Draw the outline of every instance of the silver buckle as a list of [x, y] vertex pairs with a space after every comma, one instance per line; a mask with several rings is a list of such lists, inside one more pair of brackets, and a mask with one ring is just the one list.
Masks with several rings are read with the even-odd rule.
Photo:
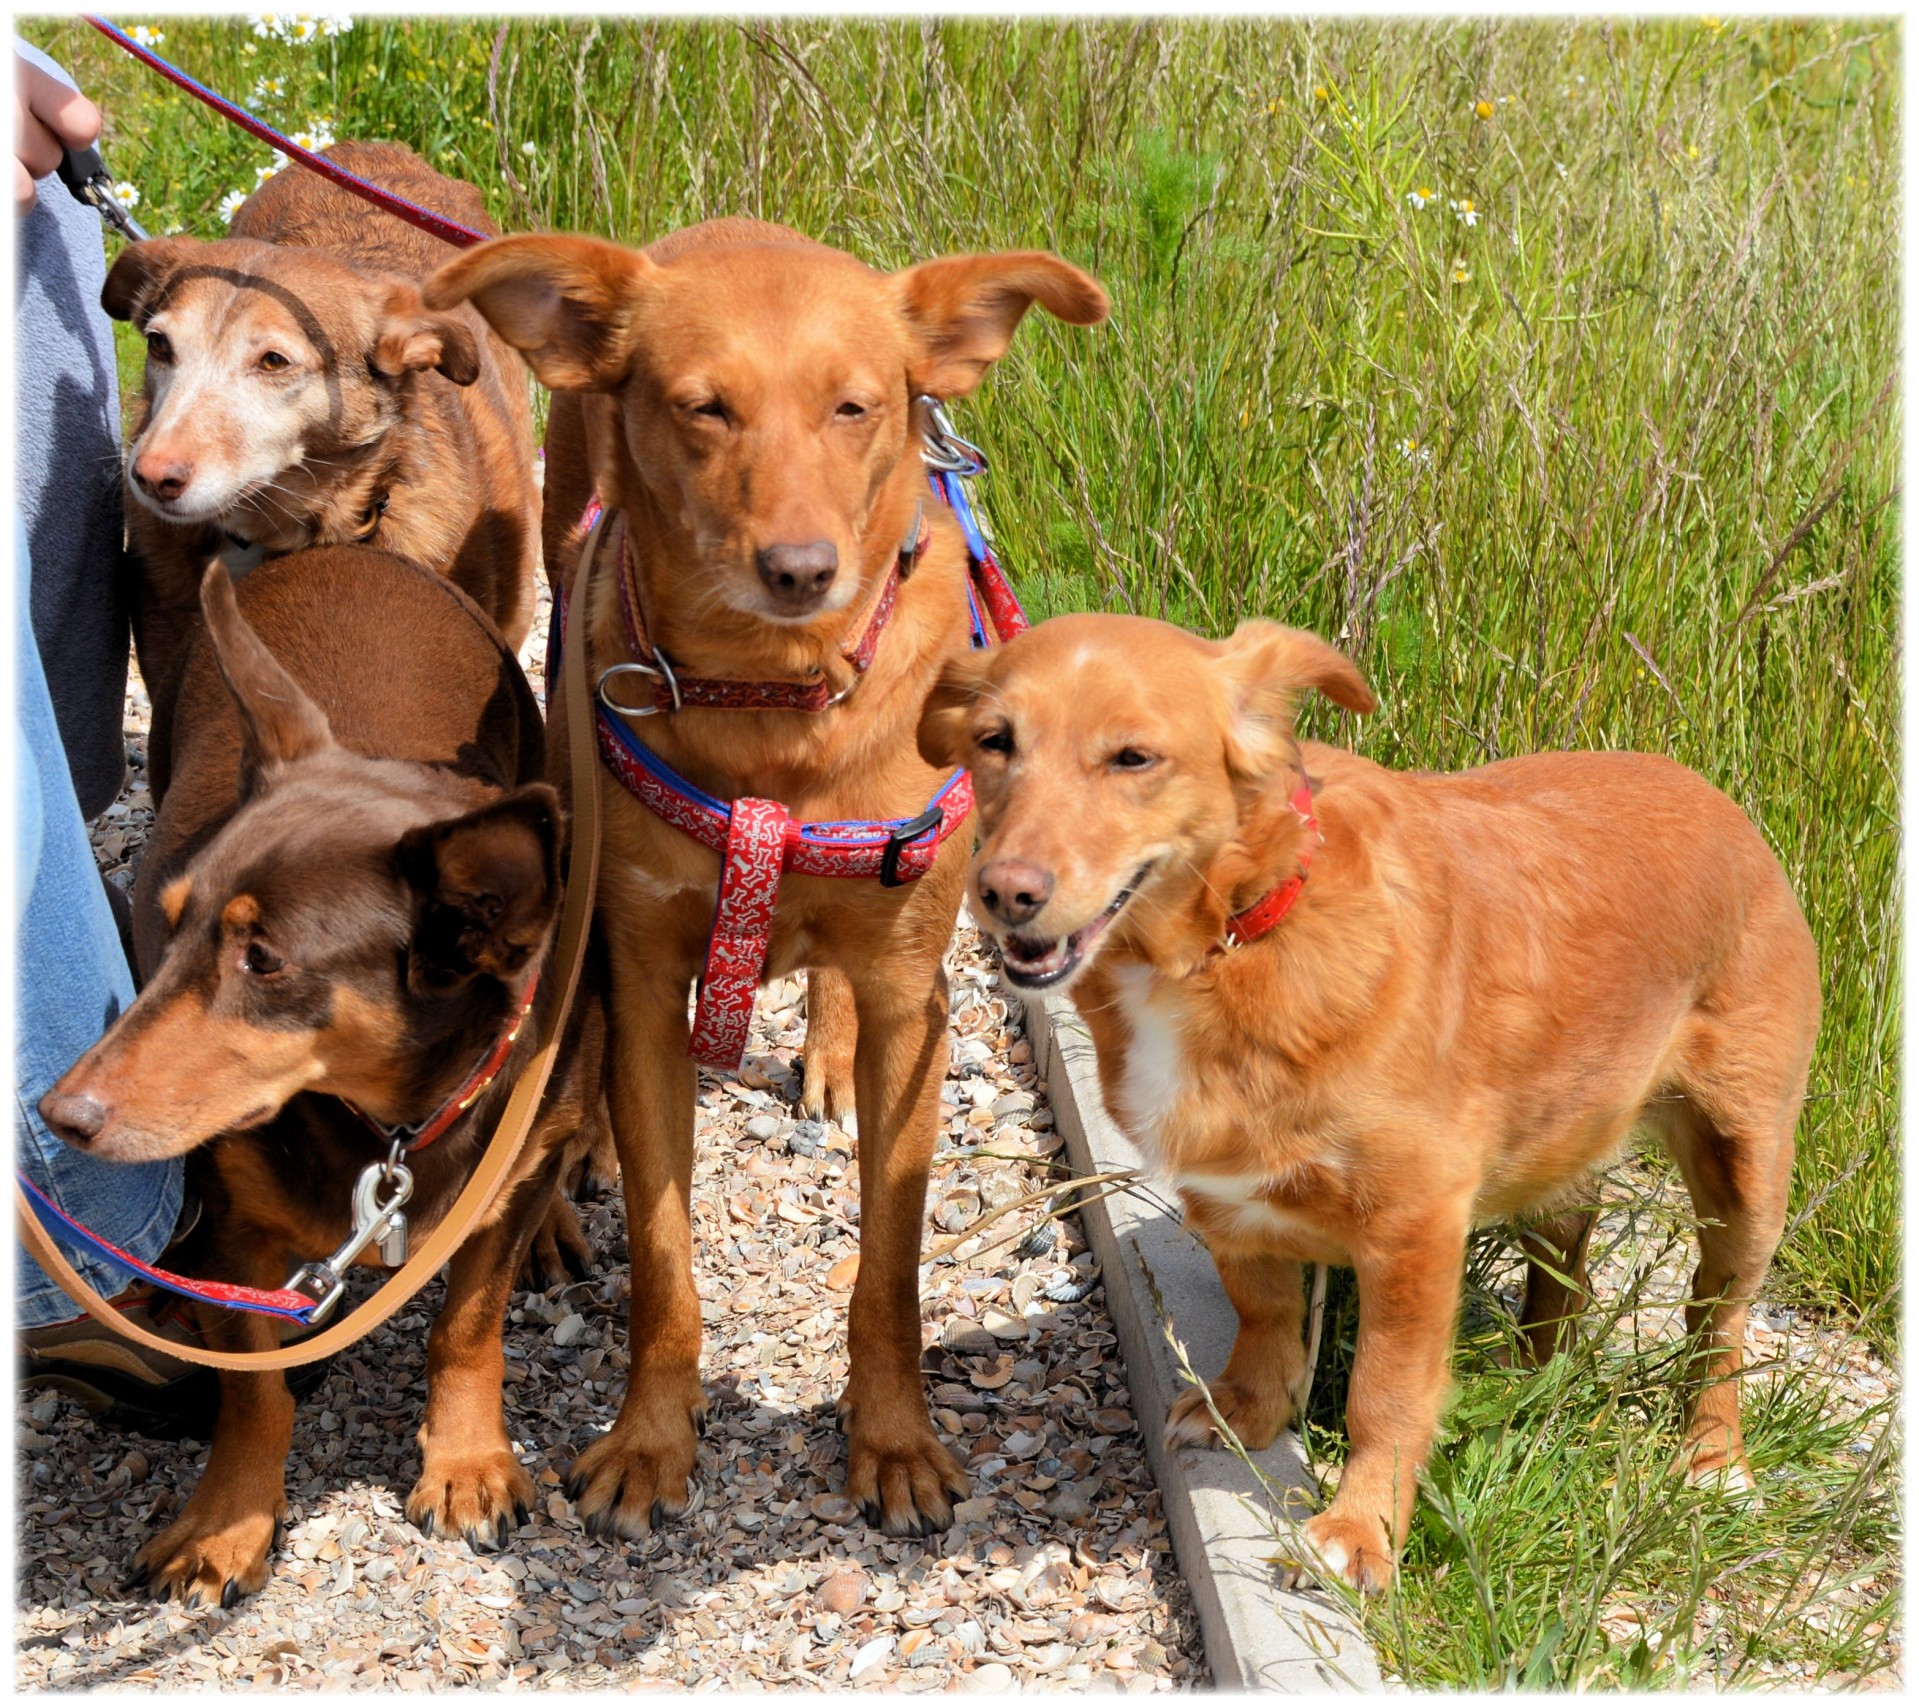
[[668, 687], [672, 702], [672, 711], [677, 712], [682, 709], [680, 689], [673, 671], [663, 655], [656, 654], [657, 664], [651, 665], [630, 661], [610, 665], [600, 672], [596, 682], [595, 694], [602, 704], [617, 714], [631, 718], [655, 715], [666, 709], [652, 703], [642, 707], [629, 707], [610, 696], [607, 685], [610, 678], [629, 672], [664, 681]]

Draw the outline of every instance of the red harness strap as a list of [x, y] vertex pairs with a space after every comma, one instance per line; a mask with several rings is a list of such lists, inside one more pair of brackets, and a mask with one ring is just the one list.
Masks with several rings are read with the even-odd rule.
[[1225, 940], [1228, 948], [1238, 948], [1271, 932], [1291, 909], [1303, 889], [1314, 850], [1322, 840], [1309, 786], [1302, 778], [1289, 802], [1311, 837], [1300, 856], [1296, 872], [1282, 881], [1250, 908], [1231, 916], [1227, 922]]

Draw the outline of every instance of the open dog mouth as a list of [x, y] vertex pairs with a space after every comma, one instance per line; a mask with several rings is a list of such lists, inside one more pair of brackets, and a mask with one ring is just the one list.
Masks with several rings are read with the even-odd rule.
[[1056, 985], [1073, 974], [1083, 962], [1090, 947], [1136, 892], [1151, 870], [1151, 861], [1142, 866], [1095, 919], [1071, 934], [1056, 938], [1037, 938], [1014, 932], [1001, 939], [1002, 965], [1011, 983], [1022, 989], [1041, 989]]

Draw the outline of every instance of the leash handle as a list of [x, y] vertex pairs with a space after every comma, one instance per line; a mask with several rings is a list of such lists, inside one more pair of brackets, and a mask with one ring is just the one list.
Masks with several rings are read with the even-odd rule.
[[82, 149], [64, 149], [56, 174], [75, 199], [97, 211], [108, 224], [130, 241], [146, 241], [148, 234], [113, 193], [114, 181], [95, 145]]
[[399, 218], [456, 247], [465, 249], [489, 240], [487, 233], [479, 232], [356, 175], [288, 138], [232, 101], [212, 91], [101, 16], [85, 14], [85, 21], [122, 49], [237, 126], [309, 170]]
[[78, 1274], [46, 1233], [17, 1180], [15, 1190], [19, 1237], [43, 1269], [81, 1309], [120, 1337], [187, 1362], [228, 1370], [282, 1370], [322, 1359], [356, 1343], [403, 1306], [426, 1285], [491, 1210], [532, 1129], [572, 1010], [585, 957], [600, 862], [600, 801], [594, 713], [585, 674], [584, 609], [600, 528], [596, 526], [583, 551], [567, 631], [568, 654], [563, 674], [573, 800], [570, 861], [554, 958], [562, 973], [547, 1031], [513, 1088], [492, 1139], [464, 1190], [406, 1264], [366, 1301], [336, 1325], [286, 1347], [262, 1353], [230, 1353], [184, 1345], [149, 1332], [130, 1322]]

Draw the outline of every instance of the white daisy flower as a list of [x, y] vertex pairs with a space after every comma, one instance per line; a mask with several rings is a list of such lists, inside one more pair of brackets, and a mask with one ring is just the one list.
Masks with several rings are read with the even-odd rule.
[[140, 203], [141, 193], [136, 187], [128, 183], [120, 182], [113, 185], [111, 193], [114, 198], [123, 208], [132, 209]]
[[166, 38], [163, 31], [143, 25], [136, 24], [128, 29], [127, 33], [132, 40], [144, 46], [156, 48], [164, 44]]
[[248, 198], [248, 191], [237, 189], [228, 193], [217, 206], [224, 223], [230, 225], [238, 210]]

